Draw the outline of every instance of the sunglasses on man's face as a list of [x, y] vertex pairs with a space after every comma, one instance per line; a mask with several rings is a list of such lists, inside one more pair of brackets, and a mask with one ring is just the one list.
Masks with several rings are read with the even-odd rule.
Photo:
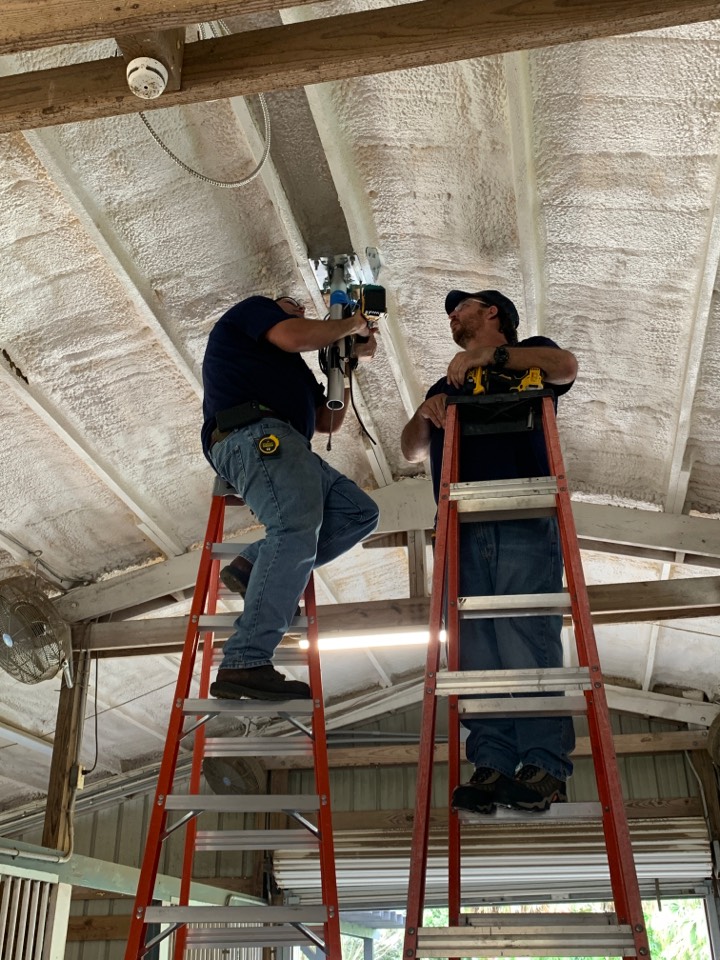
[[470, 303], [477, 303], [484, 307], [488, 307], [489, 305], [483, 301], [477, 298], [469, 297], [460, 301], [454, 308], [455, 311], [461, 308]]

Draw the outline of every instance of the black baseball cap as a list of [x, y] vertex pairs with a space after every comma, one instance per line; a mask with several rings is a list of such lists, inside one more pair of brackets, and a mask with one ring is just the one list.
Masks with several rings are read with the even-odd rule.
[[457, 290], [450, 290], [445, 299], [445, 313], [450, 314], [461, 301], [468, 298], [473, 298], [481, 300], [490, 305], [496, 306], [507, 320], [517, 329], [519, 325], [519, 315], [517, 309], [512, 301], [500, 292], [493, 290], [486, 290], [473, 293]]

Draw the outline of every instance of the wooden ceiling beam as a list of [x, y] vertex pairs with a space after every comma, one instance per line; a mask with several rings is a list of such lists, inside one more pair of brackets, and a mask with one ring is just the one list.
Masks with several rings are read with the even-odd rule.
[[[701, 577], [667, 581], [649, 581], [596, 585], [589, 585], [588, 592], [594, 624], [645, 622], [720, 615], [720, 577]], [[322, 605], [317, 609], [321, 637], [356, 636], [392, 632], [411, 632], [427, 628], [429, 613], [429, 598], [416, 597], [391, 600]], [[81, 647], [104, 656], [119, 656], [174, 652], [182, 648], [187, 621], [185, 617], [172, 617], [93, 623], [82, 633]], [[218, 635], [228, 635], [229, 629], [217, 631]]]
[[42, 5], [35, 0], [0, 0], [0, 54], [9, 54], [56, 45], [93, 41], [114, 37], [118, 34], [170, 29], [242, 14], [255, 14], [308, 4], [313, 0], [175, 0], [170, 4], [165, 0], [93, 0], [92, 4], [83, 0], [43, 0]]
[[[0, 133], [124, 114], [187, 103], [259, 93], [348, 78], [662, 28], [720, 18], [720, 2], [709, 0], [539, 0], [523, 2], [504, 0], [423, 0], [413, 3], [251, 31], [189, 44], [185, 52], [182, 90], [167, 93], [153, 101], [141, 101], [128, 90], [123, 62], [118, 57], [0, 78]], [[14, 5], [0, 2], [0, 10]]]
[[[357, 746], [353, 747], [336, 747], [330, 742], [328, 746], [328, 761], [331, 769], [417, 766], [419, 757], [419, 744]], [[702, 750], [706, 748], [708, 737], [707, 730], [680, 731], [674, 731], [614, 735], [614, 745], [617, 755], [650, 755]], [[314, 765], [312, 756], [279, 755], [263, 759], [263, 765], [269, 770], [309, 769]], [[592, 756], [589, 737], [577, 737], [573, 759]], [[434, 758], [435, 763], [448, 763], [448, 743], [440, 743], [435, 745]]]

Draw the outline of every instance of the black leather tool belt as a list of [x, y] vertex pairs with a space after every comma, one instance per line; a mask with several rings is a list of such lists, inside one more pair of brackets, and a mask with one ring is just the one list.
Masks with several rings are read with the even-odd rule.
[[249, 401], [216, 413], [215, 417], [217, 425], [211, 435], [211, 447], [216, 443], [223, 440], [236, 430], [252, 424], [268, 416], [288, 422], [286, 417], [281, 416], [270, 408], [255, 401]]

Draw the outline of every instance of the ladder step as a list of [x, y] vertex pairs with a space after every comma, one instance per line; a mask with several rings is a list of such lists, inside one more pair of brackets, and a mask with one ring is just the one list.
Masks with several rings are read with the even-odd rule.
[[576, 927], [601, 925], [606, 931], [608, 926], [617, 928], [617, 915], [613, 912], [583, 912], [565, 913], [561, 912], [541, 913], [496, 913], [488, 912], [480, 914], [461, 914], [461, 921], [465, 926], [474, 927], [484, 927], [490, 925], [529, 927], [571, 926]]
[[[595, 914], [559, 915], [550, 914], [538, 922], [536, 918], [541, 915], [484, 914], [471, 917], [471, 925], [443, 928], [419, 928], [418, 933], [417, 957], [433, 958], [437, 957], [462, 956], [477, 958], [511, 957], [590, 956], [637, 956], [630, 925], [611, 925]], [[579, 915], [585, 922], [575, 920]]]
[[[290, 926], [266, 926], [264, 927], [204, 928], [189, 928], [186, 937], [186, 951], [195, 951], [204, 949], [227, 950], [249, 946], [254, 948], [265, 947], [304, 946], [314, 942], [300, 930]], [[322, 936], [322, 927], [316, 932]]]
[[216, 542], [212, 544], [212, 554], [213, 558], [224, 557], [236, 557], [249, 545], [245, 542], [223, 541], [221, 542]]
[[288, 829], [284, 830], [198, 830], [196, 834], [196, 851], [227, 851], [292, 849], [315, 850], [319, 843], [319, 838], [307, 830]]
[[320, 806], [319, 796], [309, 795], [209, 795], [202, 794], [190, 795], [172, 794], [166, 797], [165, 806], [167, 810], [210, 812], [293, 812], [318, 810]]
[[203, 924], [236, 923], [266, 924], [275, 923], [294, 923], [321, 924], [327, 921], [327, 909], [324, 905], [299, 907], [277, 906], [267, 906], [259, 904], [251, 906], [179, 906], [147, 907], [144, 918], [146, 923], [169, 923], [184, 924], [199, 923]]
[[[235, 622], [240, 614], [240, 611], [235, 613], [217, 614], [207, 614], [199, 616], [198, 621], [198, 625], [200, 629], [219, 631], [232, 631]], [[289, 632], [298, 633], [306, 632], [308, 627], [308, 619], [304, 616], [296, 616], [292, 620], [288, 629]]]
[[492, 618], [501, 617], [561, 615], [571, 611], [570, 595], [567, 591], [556, 593], [466, 597], [458, 597], [458, 607], [461, 618]]
[[458, 704], [458, 714], [461, 719], [474, 717], [495, 718], [510, 717], [517, 718], [532, 717], [540, 715], [549, 716], [567, 716], [584, 715], [588, 711], [584, 694], [567, 694], [563, 696], [549, 697], [536, 697], [530, 696], [477, 699], [459, 699]]
[[519, 670], [467, 671], [445, 671], [437, 673], [436, 684], [436, 695], [441, 696], [500, 693], [531, 693], [565, 691], [582, 691], [591, 687], [589, 669], [585, 667], [568, 668], [558, 667], [556, 668], [531, 668]]
[[276, 701], [252, 699], [248, 698], [239, 700], [221, 699], [212, 698], [210, 699], [188, 699], [184, 701], [183, 710], [184, 715], [225, 715], [229, 714], [244, 716], [278, 716], [286, 714], [301, 714], [310, 715], [313, 711], [313, 699]]
[[307, 737], [282, 738], [265, 736], [266, 737], [218, 737], [206, 738], [205, 743], [204, 755], [209, 757], [248, 756], [256, 757], [279, 756], [304, 756], [311, 755], [313, 751], [312, 741]]
[[[274, 666], [301, 667], [307, 667], [308, 663], [308, 651], [296, 645], [281, 643], [274, 652], [272, 660]], [[213, 665], [217, 667], [221, 662], [224, 656], [221, 644], [215, 644], [213, 652]]]
[[568, 821], [596, 821], [602, 819], [602, 805], [598, 802], [583, 802], [579, 803], [552, 803], [547, 811], [539, 812], [527, 812], [499, 806], [492, 814], [481, 814], [463, 810], [457, 810], [459, 820], [464, 823], [496, 826], [497, 820], [516, 822], [530, 822], [534, 824], [550, 821], [554, 823]]
[[490, 500], [464, 499], [458, 502], [457, 510], [461, 522], [485, 521], [523, 519], [534, 519], [553, 516], [556, 514], [556, 501], [553, 495], [528, 495], [502, 498], [494, 498]]
[[528, 495], [557, 494], [557, 479], [553, 475], [544, 477], [517, 478], [483, 481], [461, 482], [450, 484], [450, 499], [459, 502], [466, 499], [486, 499]]
[[556, 515], [557, 482], [555, 477], [539, 477], [450, 484], [450, 500], [455, 501], [460, 521], [467, 522], [479, 519], [486, 521], [501, 519], [505, 520], [518, 518], [527, 519]]

